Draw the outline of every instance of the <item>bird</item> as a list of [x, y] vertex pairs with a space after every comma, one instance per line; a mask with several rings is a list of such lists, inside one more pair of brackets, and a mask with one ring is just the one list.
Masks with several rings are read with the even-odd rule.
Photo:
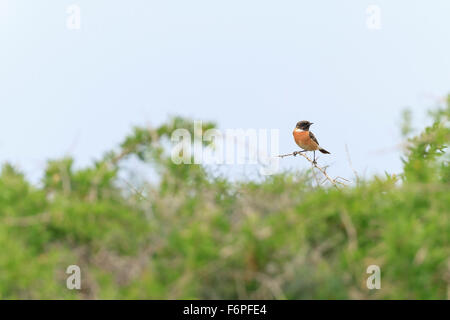
[[317, 150], [325, 154], [331, 154], [329, 152], [320, 146], [318, 141], [312, 132], [309, 131], [310, 126], [314, 123], [304, 120], [297, 122], [293, 132], [294, 141], [299, 147], [304, 149], [300, 151], [294, 152], [294, 156], [301, 152], [312, 151], [314, 152], [314, 158], [313, 163], [316, 164], [315, 155], [315, 151]]

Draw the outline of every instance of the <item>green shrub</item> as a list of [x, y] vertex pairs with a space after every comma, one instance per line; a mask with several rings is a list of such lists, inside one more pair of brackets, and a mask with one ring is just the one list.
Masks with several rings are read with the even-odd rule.
[[[376, 177], [353, 186], [311, 188], [312, 178], [310, 172], [286, 172], [267, 177], [261, 181], [232, 182], [222, 177], [216, 177], [200, 165], [174, 165], [166, 151], [171, 132], [177, 128], [193, 129], [190, 120], [175, 118], [156, 129], [135, 128], [132, 134], [125, 138], [118, 151], [111, 151], [90, 167], [74, 170], [72, 158], [49, 161], [40, 186], [31, 185], [21, 173], [8, 163], [2, 167], [0, 179], [0, 298], [7, 299], [120, 299], [151, 298], [170, 299], [248, 299], [447, 299], [450, 285], [450, 193], [448, 156], [450, 100], [448, 106], [433, 113], [433, 124], [408, 142], [408, 149], [404, 156], [404, 172], [396, 176]], [[132, 157], [156, 169], [157, 182], [132, 183], [123, 178], [123, 164]], [[82, 290], [66, 289], [66, 267], [73, 264], [81, 266]], [[366, 286], [367, 268], [371, 263], [381, 267], [381, 290], [368, 290]], [[215, 127], [212, 123], [206, 123], [204, 129]]]

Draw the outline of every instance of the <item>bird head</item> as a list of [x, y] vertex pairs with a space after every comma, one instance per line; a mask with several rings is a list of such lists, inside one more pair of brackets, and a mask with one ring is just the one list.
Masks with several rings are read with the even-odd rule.
[[304, 120], [297, 122], [296, 127], [296, 128], [307, 131], [308, 129], [309, 131], [309, 128], [313, 123], [310, 122], [305, 120]]

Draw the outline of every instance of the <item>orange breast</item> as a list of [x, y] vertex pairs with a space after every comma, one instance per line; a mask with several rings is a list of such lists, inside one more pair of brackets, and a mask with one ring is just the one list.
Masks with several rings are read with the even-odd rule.
[[301, 148], [305, 150], [311, 151], [316, 150], [318, 149], [318, 145], [310, 138], [309, 133], [308, 131], [304, 131], [296, 129], [293, 132], [294, 139], [297, 145]]

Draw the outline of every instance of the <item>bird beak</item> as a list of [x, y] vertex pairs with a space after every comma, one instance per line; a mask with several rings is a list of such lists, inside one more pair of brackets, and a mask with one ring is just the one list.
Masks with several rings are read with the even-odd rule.
[[310, 123], [310, 125], [314, 124], [315, 123]]

